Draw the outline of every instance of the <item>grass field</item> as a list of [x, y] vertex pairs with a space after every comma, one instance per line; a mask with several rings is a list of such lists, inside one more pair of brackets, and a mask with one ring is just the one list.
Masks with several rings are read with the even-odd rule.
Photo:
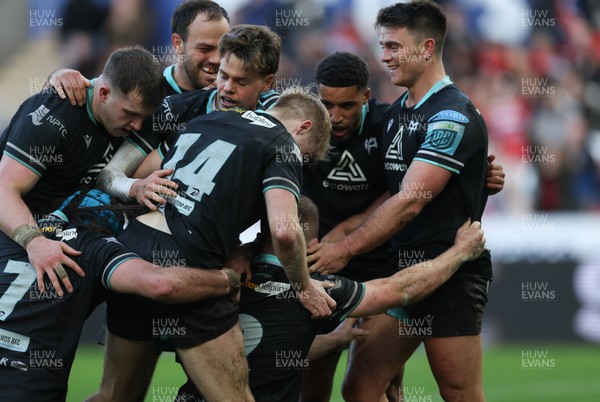
[[[600, 402], [600, 346], [555, 344], [533, 345], [523, 345], [496, 346], [484, 350], [484, 381], [487, 400], [491, 402], [532, 402], [536, 401], [553, 402]], [[79, 349], [71, 375], [67, 402], [79, 402], [96, 390], [99, 382], [101, 373], [102, 349], [98, 346], [86, 346]], [[424, 352], [420, 348], [408, 363], [405, 378], [405, 402], [434, 402], [441, 401], [432, 376], [429, 370]], [[182, 371], [174, 361], [174, 354], [164, 354], [161, 358], [147, 397], [145, 401], [172, 401], [177, 391], [178, 386], [184, 382]], [[342, 401], [339, 390], [343, 369], [340, 364], [336, 377], [336, 391], [330, 401], [334, 402]]]

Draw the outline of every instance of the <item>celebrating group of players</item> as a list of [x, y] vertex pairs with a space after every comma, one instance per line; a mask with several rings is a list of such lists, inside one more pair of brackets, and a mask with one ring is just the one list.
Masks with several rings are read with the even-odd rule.
[[[351, 53], [337, 52], [320, 61], [315, 71], [318, 96], [295, 86], [279, 94], [271, 89], [279, 64], [281, 38], [265, 26], [230, 25], [226, 10], [210, 0], [190, 0], [179, 5], [172, 18], [172, 42], [180, 60], [163, 71], [150, 53], [138, 46], [114, 51], [100, 76], [90, 82], [71, 70], [55, 73], [50, 81], [54, 87], [24, 101], [0, 139], [0, 197], [5, 205], [0, 215], [0, 394], [9, 401], [65, 400], [69, 373], [84, 321], [99, 303], [107, 301], [104, 372], [99, 390], [89, 401], [143, 401], [160, 351], [174, 350], [189, 379], [181, 389], [177, 400], [236, 401], [328, 401], [341, 348], [353, 339], [343, 393], [346, 401], [396, 401], [401, 393], [403, 365], [422, 341], [443, 400], [484, 401], [481, 373], [481, 320], [492, 275], [490, 256], [479, 224], [488, 195], [503, 189], [504, 173], [487, 154], [487, 131], [481, 114], [445, 74], [441, 59], [447, 19], [437, 4], [427, 1], [403, 2], [380, 10], [375, 24], [392, 84], [409, 90], [391, 106], [371, 100], [366, 62]], [[251, 245], [238, 245], [239, 234], [260, 219], [261, 235]], [[398, 336], [417, 326], [428, 325], [418, 336]], [[353, 329], [349, 317], [369, 317]]]

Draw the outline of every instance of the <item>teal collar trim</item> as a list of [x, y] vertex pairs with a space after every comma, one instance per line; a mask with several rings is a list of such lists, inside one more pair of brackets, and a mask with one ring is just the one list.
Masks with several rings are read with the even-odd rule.
[[167, 67], [163, 70], [163, 75], [168, 83], [174, 91], [181, 95], [182, 91], [178, 84], [176, 82], [173, 76], [173, 72], [175, 65], [176, 64], [174, 64]]
[[[425, 102], [434, 94], [443, 88], [454, 83], [449, 79], [449, 76], [446, 76], [440, 80], [433, 85], [428, 91], [425, 95], [414, 107], [414, 110], [418, 108]], [[404, 104], [408, 95], [408, 91], [407, 91], [403, 100], [402, 99], [402, 104]]]
[[367, 114], [369, 111], [369, 107], [368, 102], [363, 105], [362, 110], [361, 122], [359, 130], [359, 136], [362, 135], [363, 130], [364, 126], [364, 123], [366, 119]]
[[96, 126], [98, 125], [98, 124], [93, 114], [92, 107], [93, 98], [94, 92], [94, 85], [95, 79], [91, 79], [91, 85], [88, 89], [87, 87], [86, 98], [86, 109], [88, 116], [88, 117], [92, 123]]
[[274, 255], [270, 254], [261, 254], [254, 258], [253, 263], [253, 264], [258, 263], [266, 263], [282, 267], [280, 260]]
[[[206, 108], [206, 112], [207, 114], [212, 112], [218, 108], [215, 102], [216, 102], [216, 97], [217, 91], [215, 88], [209, 97]], [[214, 104], [214, 108], [213, 106]]]

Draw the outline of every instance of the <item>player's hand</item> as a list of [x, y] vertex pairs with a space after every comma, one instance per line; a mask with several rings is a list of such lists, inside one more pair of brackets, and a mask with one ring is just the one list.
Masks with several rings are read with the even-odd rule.
[[324, 318], [329, 316], [332, 314], [332, 310], [336, 308], [336, 303], [325, 291], [320, 281], [309, 280], [307, 286], [298, 292], [298, 297], [301, 303], [311, 314], [311, 318]]
[[225, 265], [234, 271], [242, 278], [246, 281], [251, 280], [252, 276], [251, 267], [251, 262], [255, 255], [251, 247], [247, 247], [243, 245], [240, 245], [233, 248], [229, 254]]
[[86, 102], [87, 88], [92, 85], [90, 81], [82, 75], [79, 71], [70, 69], [60, 69], [50, 75], [49, 83], [57, 92], [60, 98], [64, 99], [67, 98], [74, 107], [76, 105], [81, 106]]
[[73, 287], [66, 273], [65, 268], [69, 267], [75, 271], [81, 277], [85, 276], [84, 270], [70, 258], [66, 255], [77, 256], [82, 253], [72, 248], [63, 242], [48, 239], [40, 235], [29, 242], [26, 249], [30, 263], [35, 268], [36, 272], [38, 287], [41, 292], [45, 292], [44, 282], [43, 279], [46, 274], [60, 297], [64, 295], [59, 279], [65, 287], [68, 293], [73, 293]]
[[335, 330], [330, 333], [337, 339], [338, 346], [338, 350], [343, 350], [351, 342], [357, 337], [361, 336], [365, 336], [369, 334], [369, 331], [355, 326], [358, 318], [346, 318], [337, 326]]
[[322, 274], [335, 274], [344, 268], [347, 264], [351, 257], [350, 253], [343, 246], [341, 242], [333, 243], [324, 243], [322, 242], [317, 244], [307, 247], [307, 262], [309, 266], [309, 272], [312, 273], [316, 272]]
[[501, 165], [492, 163], [497, 158], [493, 154], [488, 156], [489, 166], [486, 179], [486, 184], [487, 190], [489, 195], [493, 195], [499, 192], [503, 189], [505, 181], [505, 174]]
[[165, 204], [166, 200], [162, 196], [175, 197], [178, 195], [174, 190], [178, 188], [176, 183], [163, 177], [170, 176], [173, 172], [173, 169], [162, 169], [154, 172], [144, 179], [139, 179], [134, 182], [129, 193], [130, 198], [135, 199], [140, 205], [144, 205], [153, 211], [157, 210], [156, 204]]
[[459, 255], [467, 261], [473, 260], [480, 256], [484, 250], [486, 241], [483, 230], [481, 228], [481, 223], [477, 221], [471, 223], [469, 218], [458, 230], [455, 239], [454, 245], [458, 247]]

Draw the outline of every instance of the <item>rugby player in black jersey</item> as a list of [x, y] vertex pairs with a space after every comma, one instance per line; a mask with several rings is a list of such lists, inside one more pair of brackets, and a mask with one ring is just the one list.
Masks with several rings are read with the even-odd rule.
[[[449, 80], [444, 71], [441, 56], [446, 29], [446, 18], [438, 6], [430, 2], [411, 2], [380, 9], [376, 24], [383, 49], [382, 61], [390, 68], [392, 84], [408, 87], [408, 91], [390, 109], [384, 120], [382, 152], [391, 198], [384, 203], [356, 230], [337, 243], [317, 245], [309, 260], [319, 272], [335, 272], [344, 267], [351, 258], [372, 248], [391, 238], [392, 245], [386, 268], [391, 274], [405, 267], [415, 260], [429, 260], [448, 248], [458, 227], [466, 217], [476, 220], [481, 219], [487, 196], [485, 188], [487, 165], [487, 131], [482, 118], [469, 99]], [[474, 261], [466, 264], [441, 288], [423, 301], [407, 308], [390, 312], [400, 319], [402, 333], [422, 335], [397, 338], [398, 320], [383, 316], [377, 317], [379, 327], [370, 329], [371, 335], [389, 342], [364, 342], [361, 348], [357, 347], [342, 391], [347, 401], [372, 401], [381, 398], [389, 382], [420, 343], [424, 341], [432, 371], [444, 400], [484, 401], [481, 373], [481, 319], [492, 274], [489, 251]], [[427, 323], [427, 337], [404, 326], [412, 321]]]
[[[161, 168], [174, 168], [172, 178], [179, 186], [178, 194], [162, 208], [137, 217], [118, 238], [142, 257], [151, 258], [153, 251], [159, 249], [174, 253], [194, 266], [208, 264], [217, 268], [222, 266], [241, 232], [261, 217], [266, 209], [276, 252], [291, 283], [306, 296], [301, 301], [314, 317], [328, 316], [335, 304], [322, 288], [309, 281], [304, 240], [297, 224], [297, 198], [300, 192], [302, 161], [319, 160], [325, 155], [329, 145], [329, 118], [326, 110], [317, 98], [298, 88], [285, 90], [271, 111], [262, 113], [236, 108], [226, 108], [189, 120], [183, 133], [175, 134], [149, 155], [139, 169], [142, 174]], [[152, 331], [157, 312], [163, 317], [173, 317], [186, 333], [170, 339], [188, 374], [209, 401], [230, 401], [253, 400], [247, 385], [247, 370], [236, 306], [224, 297], [172, 308], [142, 300], [112, 296], [107, 299], [108, 344], [118, 345], [106, 355], [105, 368], [112, 383], [102, 386], [103, 390], [112, 390], [112, 396], [96, 395], [98, 399], [120, 400], [114, 390], [128, 400], [142, 397], [146, 387], [145, 371], [156, 357], [156, 339]], [[247, 66], [255, 65], [258, 53], [248, 53], [242, 61]]]
[[60, 242], [46, 239], [36, 226], [34, 217], [48, 212], [54, 200], [62, 198], [72, 193], [83, 183], [90, 183], [95, 181], [100, 170], [105, 166], [128, 133], [141, 127], [143, 121], [159, 104], [164, 92], [161, 77], [160, 67], [149, 52], [139, 47], [119, 49], [112, 54], [106, 64], [102, 74], [88, 91], [88, 101], [85, 107], [73, 106], [67, 101], [61, 99], [52, 91], [45, 91], [31, 97], [23, 103], [2, 135], [0, 144], [3, 154], [0, 160], [0, 197], [3, 202], [3, 208], [0, 212], [0, 243], [5, 244], [15, 244], [13, 240], [26, 250], [31, 264], [36, 270], [39, 289], [44, 290], [43, 276], [47, 275], [57, 291], [63, 293], [57, 274], [69, 292], [73, 290], [63, 264], [83, 275], [83, 271], [68, 255], [79, 255], [77, 251]]
[[[370, 97], [368, 85], [369, 72], [366, 63], [358, 56], [345, 52], [337, 52], [322, 59], [316, 67], [315, 74], [320, 99], [329, 111], [332, 122], [331, 138], [333, 150], [329, 159], [303, 169], [304, 179], [303, 192], [316, 202], [319, 207], [320, 217], [319, 239], [323, 242], [333, 242], [339, 240], [352, 231], [372, 210], [389, 197], [381, 152], [381, 136], [383, 115], [389, 105], [380, 103]], [[341, 353], [337, 351], [311, 363], [304, 374], [302, 400], [317, 402], [329, 400], [336, 365]], [[384, 276], [383, 271], [388, 242], [353, 259], [337, 274], [358, 281], [364, 281]], [[491, 164], [487, 184], [489, 192], [500, 191], [503, 185], [504, 174], [500, 165]], [[360, 323], [361, 327], [369, 331], [370, 319]], [[358, 342], [369, 342], [369, 337], [363, 337]], [[401, 376], [395, 381], [400, 384]]]
[[[266, 235], [261, 240], [264, 244], [252, 263], [252, 279], [242, 283], [240, 310], [240, 324], [242, 328], [250, 372], [249, 376], [250, 388], [257, 402], [298, 402], [301, 378], [314, 362], [313, 356], [328, 347], [323, 337], [314, 338], [323, 328], [330, 326], [327, 320], [313, 320], [298, 301], [301, 296], [291, 285], [273, 249], [270, 236]], [[311, 274], [311, 279], [331, 283], [327, 291], [339, 306], [328, 320], [336, 323], [347, 317], [362, 317], [384, 312], [387, 308], [414, 303], [426, 296], [443, 283], [466, 261], [475, 259], [483, 251], [485, 242], [479, 222], [466, 223], [459, 229], [453, 247], [426, 265], [413, 267], [399, 272], [388, 278], [373, 280], [362, 283], [338, 276], [330, 275]], [[317, 240], [319, 212], [315, 204], [305, 196], [301, 196], [298, 203], [299, 222], [307, 243]], [[192, 383], [188, 382], [180, 390], [177, 400], [202, 400]], [[264, 228], [263, 233], [268, 233], [268, 228]]]
[[228, 274], [221, 270], [188, 269], [169, 265], [169, 270], [160, 266], [158, 261], [147, 262], [128, 250], [112, 236], [119, 234], [123, 221], [121, 207], [110, 206], [110, 197], [96, 189], [77, 193], [64, 202], [60, 208], [37, 222], [45, 237], [62, 242], [83, 253], [74, 259], [85, 269], [86, 274], [83, 278], [69, 272], [75, 291], [60, 297], [56, 291], [41, 292], [37, 284], [35, 270], [28, 261], [26, 252], [17, 244], [6, 245], [0, 263], [0, 394], [4, 400], [13, 402], [30, 401], [64, 401], [67, 393], [67, 382], [84, 321], [99, 303], [105, 299], [108, 290], [135, 294], [167, 303], [182, 303], [231, 294], [232, 289], [239, 288], [239, 281], [233, 270]]

